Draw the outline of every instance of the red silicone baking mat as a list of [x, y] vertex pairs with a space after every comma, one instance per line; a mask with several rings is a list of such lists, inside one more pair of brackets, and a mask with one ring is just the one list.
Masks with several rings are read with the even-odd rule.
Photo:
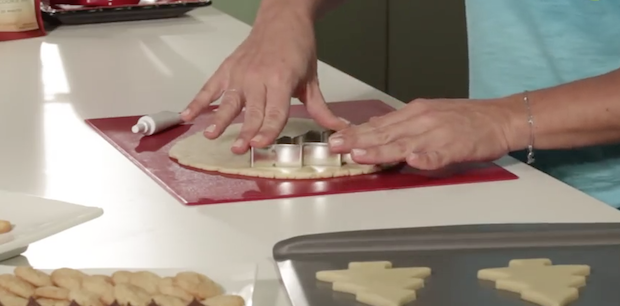
[[[168, 151], [177, 140], [204, 130], [210, 121], [210, 115], [206, 113], [197, 118], [193, 123], [182, 125], [152, 136], [143, 136], [131, 133], [131, 126], [137, 122], [140, 116], [92, 119], [86, 120], [96, 131], [182, 203], [188, 205], [210, 204], [307, 196], [408, 188], [444, 185], [485, 182], [516, 179], [517, 176], [492, 163], [466, 165], [454, 174], [436, 173], [432, 175], [421, 175], [418, 171], [405, 166], [384, 172], [366, 175], [318, 180], [282, 180], [241, 177], [197, 170], [182, 166], [168, 157]], [[395, 109], [378, 100], [332, 102], [329, 107], [339, 116], [358, 124], [367, 121], [370, 117], [385, 114]], [[291, 108], [290, 117], [309, 118], [303, 105], [296, 105]], [[235, 122], [240, 122], [242, 118], [238, 117]]]

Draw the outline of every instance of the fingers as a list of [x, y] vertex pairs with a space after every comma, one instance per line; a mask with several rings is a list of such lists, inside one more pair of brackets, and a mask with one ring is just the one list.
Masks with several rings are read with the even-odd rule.
[[434, 146], [432, 140], [433, 139], [432, 132], [428, 132], [417, 136], [400, 138], [387, 144], [361, 149], [353, 149], [351, 152], [351, 157], [356, 163], [365, 164], [372, 164], [391, 163], [405, 161], [412, 167], [422, 170], [434, 170], [442, 168], [448, 165], [450, 161], [448, 154], [451, 147], [447, 146], [439, 147]]
[[354, 149], [365, 149], [389, 144], [403, 138], [425, 132], [424, 130], [416, 131], [411, 131], [411, 123], [407, 121], [401, 121], [393, 124], [366, 131], [360, 131], [353, 128], [347, 129], [331, 136], [329, 140], [330, 149], [336, 153], [347, 153]]
[[339, 131], [331, 136], [329, 140], [330, 150], [336, 153], [345, 153], [350, 152], [353, 148], [363, 149], [375, 146], [388, 144], [398, 138], [405, 137], [409, 131], [408, 126], [408, 116], [402, 111], [394, 111], [383, 116], [371, 118], [368, 122], [363, 124], [354, 126], [350, 125], [349, 127]]
[[181, 118], [186, 122], [193, 120], [199, 115], [201, 111], [207, 107], [215, 101], [220, 98], [223, 92], [223, 88], [220, 75], [221, 73], [216, 72], [206, 83], [195, 97], [181, 114]]
[[289, 113], [291, 94], [282, 88], [276, 88], [272, 89], [267, 89], [266, 98], [266, 102], [264, 119], [257, 135], [250, 142], [251, 146], [262, 148], [274, 142], [285, 127]]
[[266, 97], [266, 91], [264, 85], [254, 85], [252, 86], [246, 86], [246, 91], [244, 92], [245, 102], [245, 108], [244, 121], [238, 138], [231, 149], [234, 153], [239, 154], [245, 153], [249, 148], [251, 139], [254, 138], [260, 129], [263, 123], [265, 113]]
[[401, 111], [394, 111], [385, 115], [371, 118], [365, 123], [358, 125], [352, 126], [340, 132], [345, 133], [359, 134], [368, 132], [388, 126], [407, 119], [409, 116], [405, 112]]
[[214, 139], [220, 136], [241, 111], [243, 104], [243, 94], [237, 91], [226, 91], [223, 95], [217, 112], [215, 113], [213, 123], [207, 127], [203, 134], [210, 139]]
[[306, 90], [307, 97], [304, 101], [307, 110], [311, 118], [315, 120], [318, 124], [327, 129], [339, 131], [349, 127], [350, 123], [343, 119], [336, 116], [329, 108], [320, 90], [318, 83], [316, 81], [309, 84]]
[[450, 165], [450, 161], [448, 148], [440, 148], [436, 150], [427, 150], [428, 146], [420, 142], [425, 140], [423, 140], [414, 138], [403, 138], [388, 144], [365, 149], [355, 149], [351, 151], [351, 157], [356, 163], [363, 164], [373, 164], [390, 163], [406, 161], [409, 166], [421, 170], [436, 170], [441, 169]]
[[417, 153], [412, 153], [407, 156], [406, 159], [407, 164], [414, 168], [422, 170], [435, 170], [440, 169], [446, 167], [450, 164], [449, 159], [445, 156], [444, 152], [436, 151], [429, 151], [431, 152]]
[[388, 144], [406, 136], [407, 132], [407, 122], [400, 122], [392, 125], [379, 128], [367, 132], [359, 131], [359, 132], [352, 128], [330, 137], [329, 142], [332, 151], [345, 153], [350, 151], [353, 149], [363, 149]]
[[351, 133], [363, 133], [382, 128], [393, 124], [397, 122], [406, 121], [425, 112], [427, 109], [425, 102], [414, 100], [404, 107], [381, 116], [370, 118], [366, 123], [350, 127], [342, 132]]
[[351, 151], [351, 157], [356, 163], [365, 164], [371, 164], [390, 163], [404, 161], [407, 156], [413, 152], [414, 148], [410, 138], [402, 138], [388, 144], [365, 149], [355, 149]]

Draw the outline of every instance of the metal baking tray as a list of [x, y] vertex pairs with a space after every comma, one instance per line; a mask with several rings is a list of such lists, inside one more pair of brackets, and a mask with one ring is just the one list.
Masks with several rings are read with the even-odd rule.
[[412, 266], [432, 267], [432, 275], [425, 279], [425, 287], [417, 291], [417, 300], [407, 304], [413, 306], [536, 306], [531, 303], [521, 300], [518, 294], [497, 290], [492, 282], [477, 280], [478, 269], [507, 266], [510, 259], [535, 258], [550, 258], [554, 264], [586, 264], [591, 266], [592, 270], [585, 287], [580, 289], [580, 298], [568, 306], [620, 306], [620, 223], [604, 223], [592, 224], [581, 223], [577, 224], [494, 224], [358, 231], [301, 236], [278, 242], [273, 249], [273, 255], [293, 306], [361, 306], [366, 305], [355, 301], [355, 296], [332, 291], [330, 284], [315, 280], [315, 273], [324, 270], [346, 269], [350, 261], [391, 261], [395, 267]]

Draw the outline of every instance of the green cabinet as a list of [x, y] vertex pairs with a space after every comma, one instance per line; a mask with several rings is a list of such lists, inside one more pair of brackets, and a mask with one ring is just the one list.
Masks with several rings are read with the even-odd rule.
[[[321, 60], [364, 82], [401, 100], [407, 101], [420, 97], [467, 97], [467, 49], [464, 0], [423, 1], [407, 0], [349, 0], [340, 8], [326, 15], [316, 26], [318, 55]], [[214, 6], [224, 12], [248, 24], [253, 23], [260, 0], [214, 0]]]
[[219, 10], [245, 23], [249, 24], [253, 24], [257, 12], [260, 4], [260, 0], [213, 0], [213, 6]]
[[[317, 51], [319, 59], [384, 92], [387, 84], [387, 12], [388, 2], [381, 0], [349, 0], [342, 7], [329, 13], [316, 24], [317, 45]], [[260, 0], [214, 0], [214, 7], [248, 24], [253, 24]]]
[[387, 93], [403, 101], [409, 101], [415, 98], [443, 98], [466, 97], [468, 93], [468, 82], [467, 39], [464, 0], [424, 1], [399, 0], [389, 0], [388, 37], [388, 80]]
[[332, 66], [382, 91], [386, 91], [387, 83], [388, 42], [387, 30], [388, 2], [383, 0], [349, 0], [341, 7], [327, 14], [316, 24], [317, 50], [319, 59]]

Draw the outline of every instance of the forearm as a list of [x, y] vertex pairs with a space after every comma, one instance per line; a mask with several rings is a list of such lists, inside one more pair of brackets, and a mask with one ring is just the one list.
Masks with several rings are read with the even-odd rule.
[[276, 18], [281, 17], [283, 13], [293, 15], [304, 20], [315, 21], [321, 17], [330, 10], [334, 9], [346, 1], [344, 0], [262, 0], [257, 16], [256, 22], [260, 24], [265, 21], [272, 20], [272, 18]]
[[[550, 88], [533, 91], [528, 94], [534, 122], [535, 149], [564, 149], [620, 142], [620, 69], [606, 74], [569, 83]], [[530, 127], [527, 121], [527, 109], [523, 99], [523, 93], [504, 98], [501, 102], [511, 111], [508, 130], [508, 134], [511, 151], [521, 150], [528, 147], [530, 140]]]

